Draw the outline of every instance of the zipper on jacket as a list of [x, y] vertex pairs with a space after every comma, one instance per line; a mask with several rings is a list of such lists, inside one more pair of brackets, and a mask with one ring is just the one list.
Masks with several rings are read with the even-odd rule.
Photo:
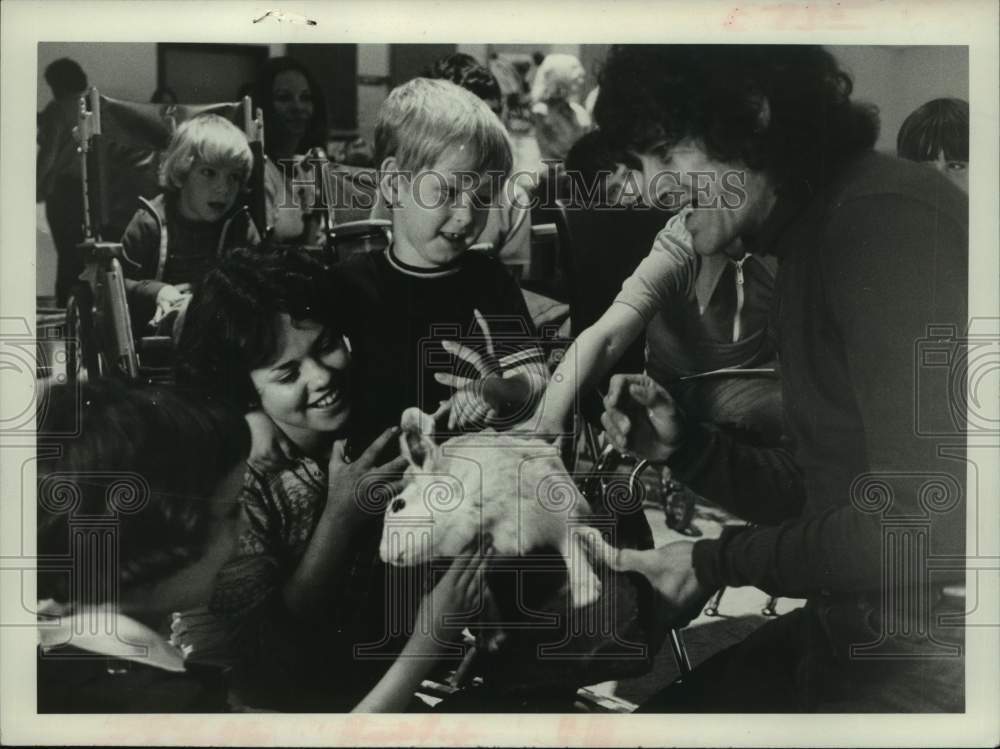
[[732, 340], [734, 344], [739, 341], [741, 333], [741, 315], [745, 300], [744, 278], [743, 267], [744, 262], [752, 256], [748, 253], [740, 260], [734, 261], [736, 270], [736, 308], [733, 325], [733, 335]]

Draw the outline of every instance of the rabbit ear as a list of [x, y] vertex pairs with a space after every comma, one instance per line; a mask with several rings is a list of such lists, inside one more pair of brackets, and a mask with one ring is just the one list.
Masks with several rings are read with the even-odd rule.
[[433, 440], [434, 418], [414, 406], [405, 410], [401, 418], [401, 433], [400, 438], [401, 452], [411, 465], [417, 468], [423, 468], [428, 460], [437, 454], [437, 447]]

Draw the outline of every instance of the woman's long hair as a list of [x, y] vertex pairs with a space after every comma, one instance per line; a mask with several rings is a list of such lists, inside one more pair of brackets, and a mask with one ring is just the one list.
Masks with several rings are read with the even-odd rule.
[[268, 130], [275, 128], [274, 106], [272, 94], [274, 80], [279, 74], [289, 71], [296, 71], [304, 76], [311, 90], [313, 101], [313, 114], [308, 127], [296, 149], [296, 153], [305, 153], [316, 147], [326, 150], [327, 126], [327, 113], [325, 99], [321, 89], [311, 72], [297, 60], [289, 57], [278, 57], [267, 60], [258, 72], [253, 94], [254, 105], [262, 108], [265, 131], [265, 152], [270, 159], [275, 159], [271, 144], [275, 142], [274, 138], [268, 138]]

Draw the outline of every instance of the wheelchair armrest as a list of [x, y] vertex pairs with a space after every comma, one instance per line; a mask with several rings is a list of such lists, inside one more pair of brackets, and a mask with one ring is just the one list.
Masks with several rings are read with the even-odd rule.
[[153, 336], [144, 336], [140, 338], [138, 347], [141, 353], [169, 353], [173, 347], [173, 340], [171, 336], [164, 336], [157, 335]]
[[85, 253], [84, 261], [91, 259], [95, 260], [103, 264], [108, 263], [113, 259], [117, 259], [120, 263], [127, 264], [137, 269], [141, 268], [140, 264], [133, 260], [125, 253], [124, 246], [119, 242], [113, 242], [97, 241], [93, 239], [86, 239], [76, 247]]

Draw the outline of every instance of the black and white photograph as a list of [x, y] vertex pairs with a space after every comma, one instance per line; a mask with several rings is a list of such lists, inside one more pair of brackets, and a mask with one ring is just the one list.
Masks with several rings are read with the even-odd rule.
[[995, 745], [999, 739], [997, 460], [1000, 447], [1000, 339], [998, 219], [998, 9], [989, 3], [784, 3], [514, 4], [55, 2], [4, 3], [0, 363], [2, 490], [2, 740], [15, 744], [330, 745]]

